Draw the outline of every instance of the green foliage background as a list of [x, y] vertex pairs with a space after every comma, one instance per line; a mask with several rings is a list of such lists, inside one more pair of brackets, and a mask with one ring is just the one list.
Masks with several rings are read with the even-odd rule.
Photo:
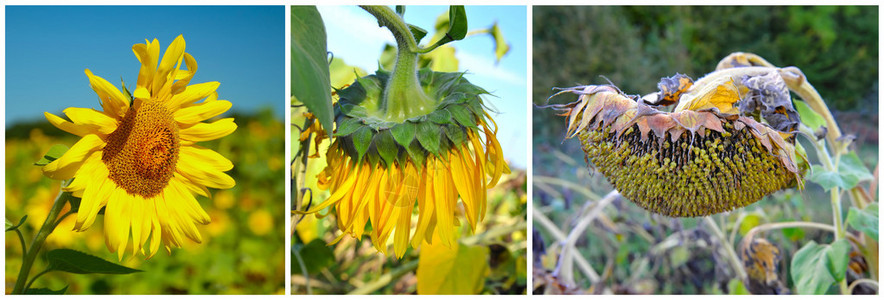
[[[221, 139], [200, 144], [220, 152], [234, 163], [234, 168], [227, 173], [236, 180], [236, 186], [229, 190], [212, 190], [212, 199], [198, 197], [200, 204], [213, 220], [209, 225], [197, 225], [204, 239], [201, 245], [186, 240], [183, 248], [173, 249], [170, 256], [162, 248], [152, 259], [146, 260], [141, 256], [133, 257], [128, 253], [120, 264], [144, 271], [126, 275], [85, 275], [51, 272], [38, 278], [32, 287], [59, 290], [69, 285], [66, 294], [283, 294], [285, 273], [284, 218], [284, 133], [283, 121], [276, 117], [271, 109], [266, 108], [257, 113], [232, 113], [239, 128], [231, 135]], [[22, 228], [28, 243], [39, 228], [59, 190], [60, 182], [43, 177], [39, 167], [32, 165], [54, 144], [74, 145], [77, 137], [55, 128], [44, 120], [31, 123], [21, 123], [8, 127], [6, 133], [6, 217], [16, 223], [26, 213], [29, 218]], [[62, 248], [74, 249], [117, 263], [117, 255], [108, 251], [104, 243], [103, 216], [99, 216], [94, 225], [84, 233], [70, 231], [76, 215], [71, 215], [49, 236], [42, 252]], [[6, 293], [11, 292], [21, 265], [21, 247], [15, 232], [6, 232]], [[41, 253], [32, 269], [32, 276], [45, 268], [45, 258]]]

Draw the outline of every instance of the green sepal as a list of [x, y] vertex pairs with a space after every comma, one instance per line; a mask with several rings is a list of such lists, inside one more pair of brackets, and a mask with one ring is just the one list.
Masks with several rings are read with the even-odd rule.
[[42, 158], [33, 164], [39, 166], [44, 166], [50, 163], [59, 158], [65, 154], [69, 148], [65, 145], [61, 144], [56, 144], [50, 147], [50, 148]]
[[451, 115], [447, 110], [441, 109], [433, 112], [428, 115], [427, 114], [427, 119], [432, 122], [434, 123], [441, 124], [451, 124]]
[[419, 145], [419, 141], [413, 141], [407, 149], [408, 154], [412, 161], [418, 169], [422, 169], [427, 154], [425, 149]]
[[391, 132], [391, 130], [383, 130], [374, 136], [373, 141], [379, 155], [384, 161], [387, 167], [390, 167], [398, 156], [399, 148], [395, 141]]
[[357, 153], [357, 161], [361, 161], [364, 155], [370, 147], [373, 134], [371, 129], [369, 127], [363, 126], [351, 135], [354, 147]]
[[451, 105], [446, 108], [460, 125], [465, 126], [472, 127], [476, 127], [477, 125], [475, 117], [471, 111], [467, 108], [462, 105]]
[[343, 118], [343, 121], [338, 123], [338, 126], [334, 135], [336, 137], [349, 135], [353, 133], [362, 127], [363, 127], [359, 119], [355, 118]]
[[417, 131], [416, 135], [417, 139], [424, 148], [431, 153], [438, 155], [440, 150], [440, 141], [442, 133], [438, 125], [436, 125], [430, 122], [422, 122], [417, 124]]
[[414, 138], [416, 131], [416, 125], [411, 122], [405, 122], [395, 126], [391, 128], [391, 132], [393, 137], [398, 144], [405, 148], [409, 146]]
[[467, 140], [467, 135], [464, 129], [458, 126], [445, 126], [445, 133], [447, 137], [451, 140], [453, 144], [458, 145], [463, 145]]

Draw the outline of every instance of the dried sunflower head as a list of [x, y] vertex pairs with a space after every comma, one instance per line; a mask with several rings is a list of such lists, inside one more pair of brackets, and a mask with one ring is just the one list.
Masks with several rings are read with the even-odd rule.
[[734, 106], [748, 89], [740, 78], [720, 77], [713, 80], [704, 78], [693, 84], [681, 74], [662, 81], [659, 100], [671, 102], [672, 97], [680, 97], [679, 105], [671, 112], [666, 112], [624, 94], [612, 85], [594, 85], [571, 88], [563, 91], [580, 95], [577, 101], [551, 107], [561, 110], [568, 121], [567, 138], [577, 136], [581, 142], [587, 162], [591, 161], [595, 166], [623, 196], [649, 211], [673, 217], [690, 217], [710, 215], [746, 206], [777, 190], [802, 184], [791, 133], [782, 132], [752, 118], [740, 115], [739, 108]]

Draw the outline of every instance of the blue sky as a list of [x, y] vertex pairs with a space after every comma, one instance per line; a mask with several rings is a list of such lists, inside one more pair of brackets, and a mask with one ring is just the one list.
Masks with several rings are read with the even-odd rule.
[[119, 88], [121, 76], [130, 90], [134, 90], [140, 64], [131, 50], [132, 45], [156, 38], [160, 42], [161, 54], [176, 36], [183, 34], [186, 41], [186, 51], [195, 57], [199, 67], [191, 83], [220, 81], [219, 98], [231, 101], [233, 105], [232, 111], [250, 112], [262, 107], [272, 107], [281, 120], [288, 100], [284, 93], [285, 75], [285, 10], [282, 6], [23, 6], [6, 6], [6, 126], [24, 120], [44, 120], [43, 111], [59, 113], [66, 107], [87, 107], [100, 108], [97, 96], [91, 88], [83, 69], [89, 68], [94, 74], [104, 78]]
[[[496, 20], [511, 50], [499, 63], [495, 65], [494, 44], [490, 36], [473, 36], [450, 44], [456, 48], [461, 70], [468, 72], [467, 79], [491, 92], [495, 96], [484, 99], [500, 113], [493, 116], [499, 125], [498, 137], [506, 158], [512, 166], [525, 169], [527, 162], [527, 107], [528, 103], [527, 88], [527, 12], [525, 6], [466, 6], [469, 31], [490, 27]], [[377, 69], [377, 61], [385, 43], [396, 44], [392, 34], [385, 28], [378, 27], [376, 20], [368, 13], [355, 6], [318, 6], [328, 32], [328, 49], [333, 53], [335, 58], [341, 58], [347, 63], [361, 68], [371, 73]], [[405, 21], [428, 30], [428, 37], [422, 42], [426, 44], [432, 35], [435, 21], [440, 14], [447, 13], [448, 6], [414, 6], [406, 6]]]

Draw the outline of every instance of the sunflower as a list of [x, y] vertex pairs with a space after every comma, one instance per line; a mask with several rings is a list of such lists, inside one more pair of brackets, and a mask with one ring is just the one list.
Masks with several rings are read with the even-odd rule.
[[[803, 184], [793, 131], [799, 121], [789, 99], [789, 92], [777, 69], [748, 67], [718, 70], [695, 82], [680, 74], [661, 80], [660, 92], [643, 97], [628, 96], [612, 85], [593, 85], [570, 88], [559, 93], [571, 92], [580, 96], [576, 102], [552, 106], [568, 118], [568, 138], [577, 136], [581, 143], [587, 163], [591, 162], [623, 196], [648, 211], [672, 217], [691, 217], [712, 215], [749, 205], [778, 190]], [[670, 112], [662, 110], [664, 106], [677, 103], [677, 107]], [[761, 111], [762, 121], [751, 117], [757, 110]]]
[[[199, 146], [194, 143], [222, 138], [238, 128], [231, 117], [208, 123], [202, 122], [228, 111], [232, 104], [228, 101], [217, 99], [218, 81], [188, 85], [197, 70], [196, 60], [185, 51], [185, 39], [179, 34], [160, 58], [160, 43], [155, 39], [144, 44], [135, 44], [132, 49], [141, 64], [136, 88], [132, 96], [127, 96], [107, 81], [86, 69], [90, 84], [99, 97], [102, 110], [72, 107], [63, 111], [70, 121], [47, 112], [45, 116], [56, 127], [81, 137], [65, 154], [43, 168], [44, 175], [57, 180], [74, 179], [63, 189], [82, 199], [73, 230], [85, 232], [93, 223], [103, 207], [106, 246], [121, 259], [129, 246], [133, 255], [139, 252], [149, 258], [157, 252], [161, 242], [170, 254], [172, 247], [181, 247], [185, 238], [200, 243], [201, 236], [195, 224], [208, 224], [210, 219], [193, 194], [209, 197], [208, 187], [228, 190], [236, 184], [225, 172], [233, 168], [231, 161], [215, 151]], [[180, 68], [183, 61], [187, 70]]]
[[[379, 70], [376, 74], [361, 78], [345, 89], [336, 91], [340, 98], [335, 105], [337, 127], [334, 140], [326, 152], [327, 167], [317, 177], [318, 187], [332, 192], [328, 199], [307, 211], [295, 211], [302, 214], [317, 213], [330, 206], [334, 207], [338, 228], [358, 240], [365, 234], [370, 235], [375, 249], [387, 255], [387, 242], [392, 234], [395, 256], [402, 257], [409, 245], [416, 248], [423, 242], [431, 243], [435, 233], [444, 245], [451, 246], [457, 242], [458, 215], [464, 215], [473, 233], [484, 218], [486, 207], [486, 190], [495, 186], [503, 174], [511, 172], [503, 158], [501, 146], [496, 137], [497, 125], [483, 107], [481, 95], [488, 93], [463, 78], [463, 73], [436, 72], [424, 69], [419, 72], [420, 82], [430, 96], [428, 105], [422, 113], [386, 119], [382, 118], [384, 110], [374, 103], [382, 97], [389, 73]], [[308, 132], [320, 134], [324, 131], [319, 126], [311, 126]], [[370, 232], [366, 232], [366, 224], [371, 224]], [[412, 220], [416, 211], [418, 220]]]

